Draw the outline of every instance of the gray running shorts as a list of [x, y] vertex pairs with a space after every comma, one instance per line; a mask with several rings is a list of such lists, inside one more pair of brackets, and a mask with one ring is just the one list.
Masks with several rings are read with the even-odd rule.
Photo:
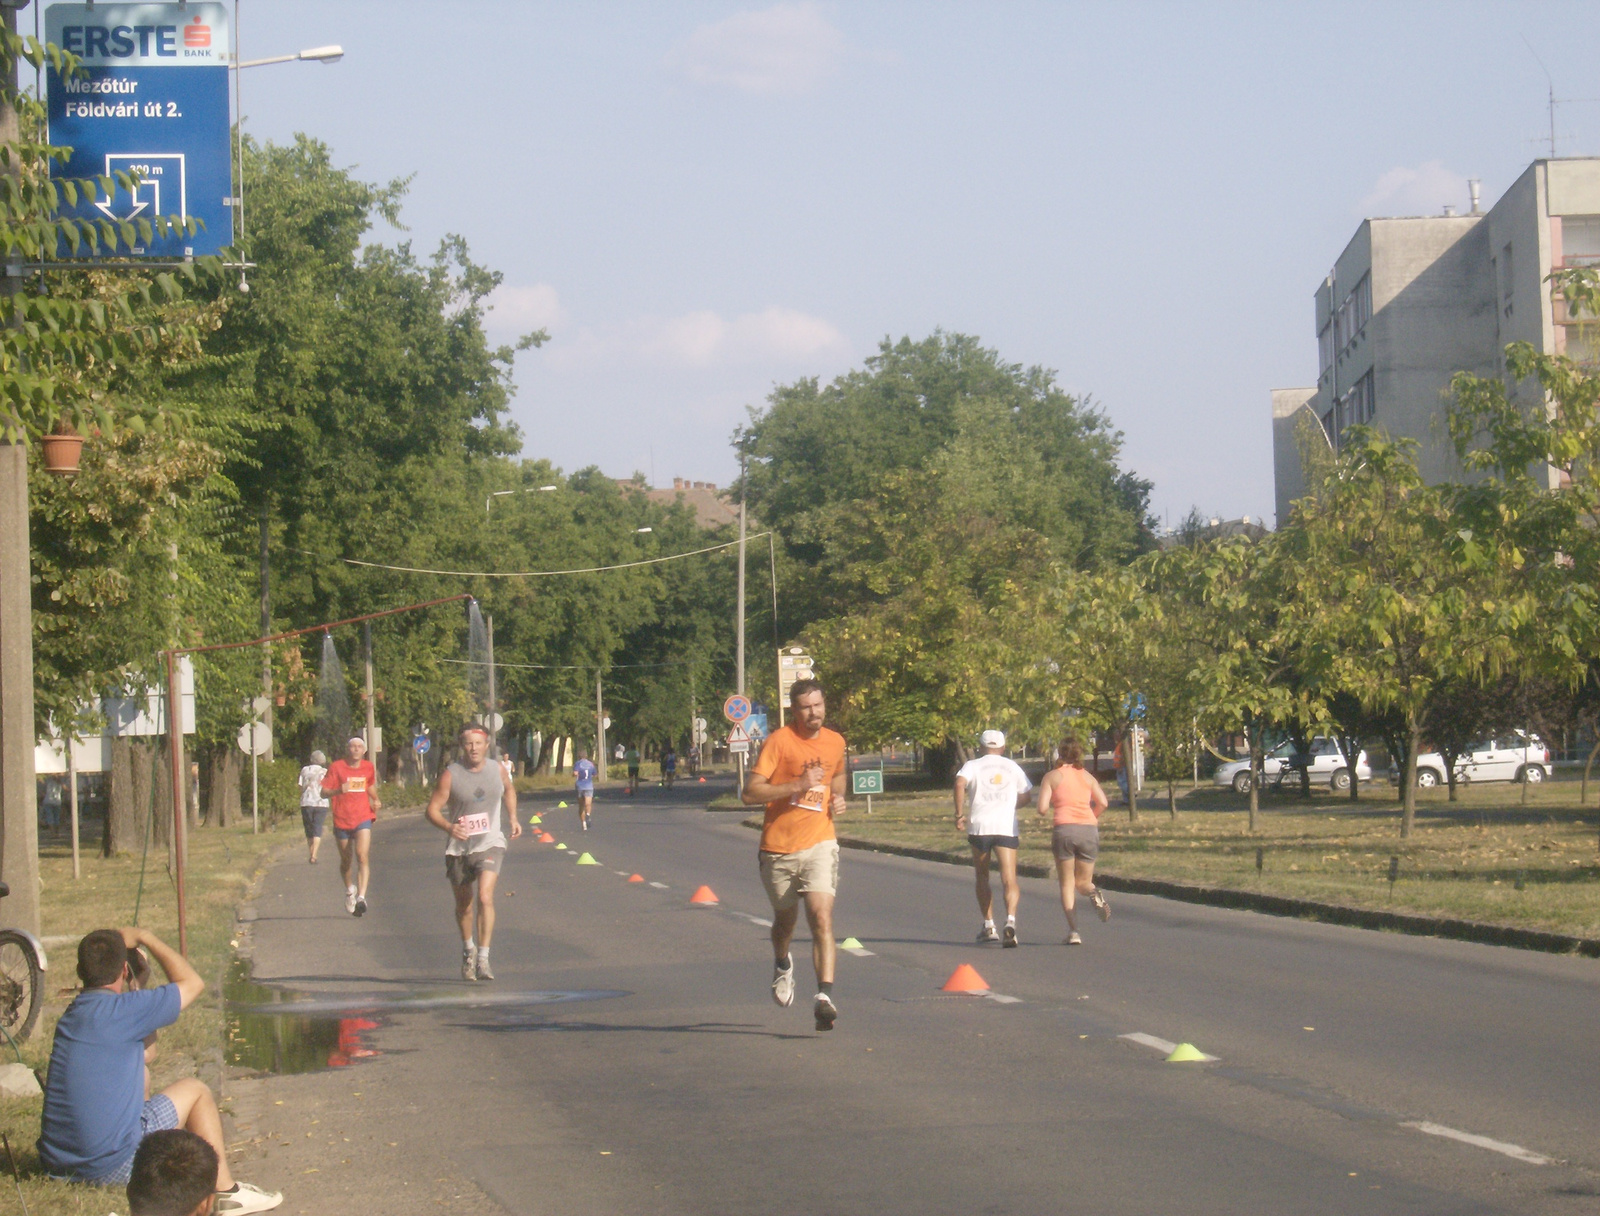
[[447, 877], [453, 886], [460, 887], [476, 880], [481, 873], [488, 872], [498, 873], [501, 869], [506, 849], [501, 846], [471, 853], [458, 855], [445, 855], [445, 865]]
[[1052, 836], [1052, 850], [1056, 861], [1074, 859], [1088, 863], [1095, 862], [1098, 852], [1098, 826], [1090, 824], [1063, 824], [1054, 826]]

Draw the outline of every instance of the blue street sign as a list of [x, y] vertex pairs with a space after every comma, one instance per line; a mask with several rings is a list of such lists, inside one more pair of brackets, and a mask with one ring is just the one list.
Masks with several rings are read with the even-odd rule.
[[[133, 220], [161, 215], [203, 222], [194, 234], [158, 238], [133, 250], [136, 255], [171, 260], [217, 253], [233, 243], [229, 100], [229, 24], [225, 4], [203, 0], [185, 5], [150, 3], [57, 3], [46, 9], [46, 39], [79, 57], [86, 74], [64, 78], [51, 68], [46, 75], [50, 143], [73, 149], [69, 161], [51, 166], [53, 176], [79, 178], [126, 173], [138, 175], [139, 185], [132, 194], [120, 187], [61, 209], [63, 215], [89, 220]], [[89, 256], [81, 246], [76, 256]]]
[[758, 710], [749, 714], [744, 723], [744, 727], [752, 742], [757, 743], [765, 739], [768, 733], [768, 720], [766, 712]]
[[418, 735], [413, 738], [412, 747], [418, 754], [425, 754], [431, 749], [431, 741], [429, 737], [425, 735]]

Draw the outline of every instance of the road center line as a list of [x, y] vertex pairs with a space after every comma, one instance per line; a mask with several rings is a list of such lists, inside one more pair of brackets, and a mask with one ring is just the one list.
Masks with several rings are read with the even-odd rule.
[[668, 884], [663, 883], [656, 881], [651, 881], [649, 884], [652, 888], [664, 890], [669, 889]]
[[1532, 1165], [1551, 1165], [1554, 1159], [1517, 1145], [1426, 1121], [1411, 1121], [1400, 1125], [1431, 1135], [1450, 1139], [1473, 1146], [1497, 1152]]

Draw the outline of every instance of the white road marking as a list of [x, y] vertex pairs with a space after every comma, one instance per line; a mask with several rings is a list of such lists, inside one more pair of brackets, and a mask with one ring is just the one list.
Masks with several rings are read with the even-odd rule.
[[995, 1002], [1003, 1004], [1011, 1004], [1022, 1003], [1021, 998], [998, 993], [992, 991], [982, 994], [988, 999]]
[[731, 914], [746, 920], [754, 924], [762, 927], [771, 928], [773, 924], [772, 920], [763, 919], [747, 913], [730, 910]]
[[653, 888], [665, 890], [669, 889], [668, 884], [655, 881], [652, 881], [648, 884]]
[[873, 957], [875, 952], [869, 950], [861, 947], [839, 947], [848, 953], [858, 957]]
[[619, 870], [613, 872], [618, 876], [626, 878], [629, 877], [629, 871], [623, 871]]
[[1402, 1126], [1414, 1129], [1427, 1134], [1451, 1139], [1469, 1145], [1497, 1152], [1532, 1165], [1545, 1165], [1553, 1163], [1553, 1159], [1520, 1146], [1426, 1121], [1402, 1122]]
[[[1121, 1034], [1117, 1037], [1151, 1048], [1168, 1056], [1177, 1049], [1178, 1044], [1158, 1037], [1140, 1032]], [[1202, 1053], [1204, 1060], [1209, 1061], [1216, 1061], [1217, 1057]]]

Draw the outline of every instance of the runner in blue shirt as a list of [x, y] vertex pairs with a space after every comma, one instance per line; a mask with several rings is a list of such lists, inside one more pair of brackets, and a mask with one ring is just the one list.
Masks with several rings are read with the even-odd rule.
[[587, 832], [593, 804], [594, 782], [597, 775], [597, 767], [588, 757], [587, 749], [579, 748], [578, 758], [573, 767], [575, 786], [579, 798], [581, 829]]

